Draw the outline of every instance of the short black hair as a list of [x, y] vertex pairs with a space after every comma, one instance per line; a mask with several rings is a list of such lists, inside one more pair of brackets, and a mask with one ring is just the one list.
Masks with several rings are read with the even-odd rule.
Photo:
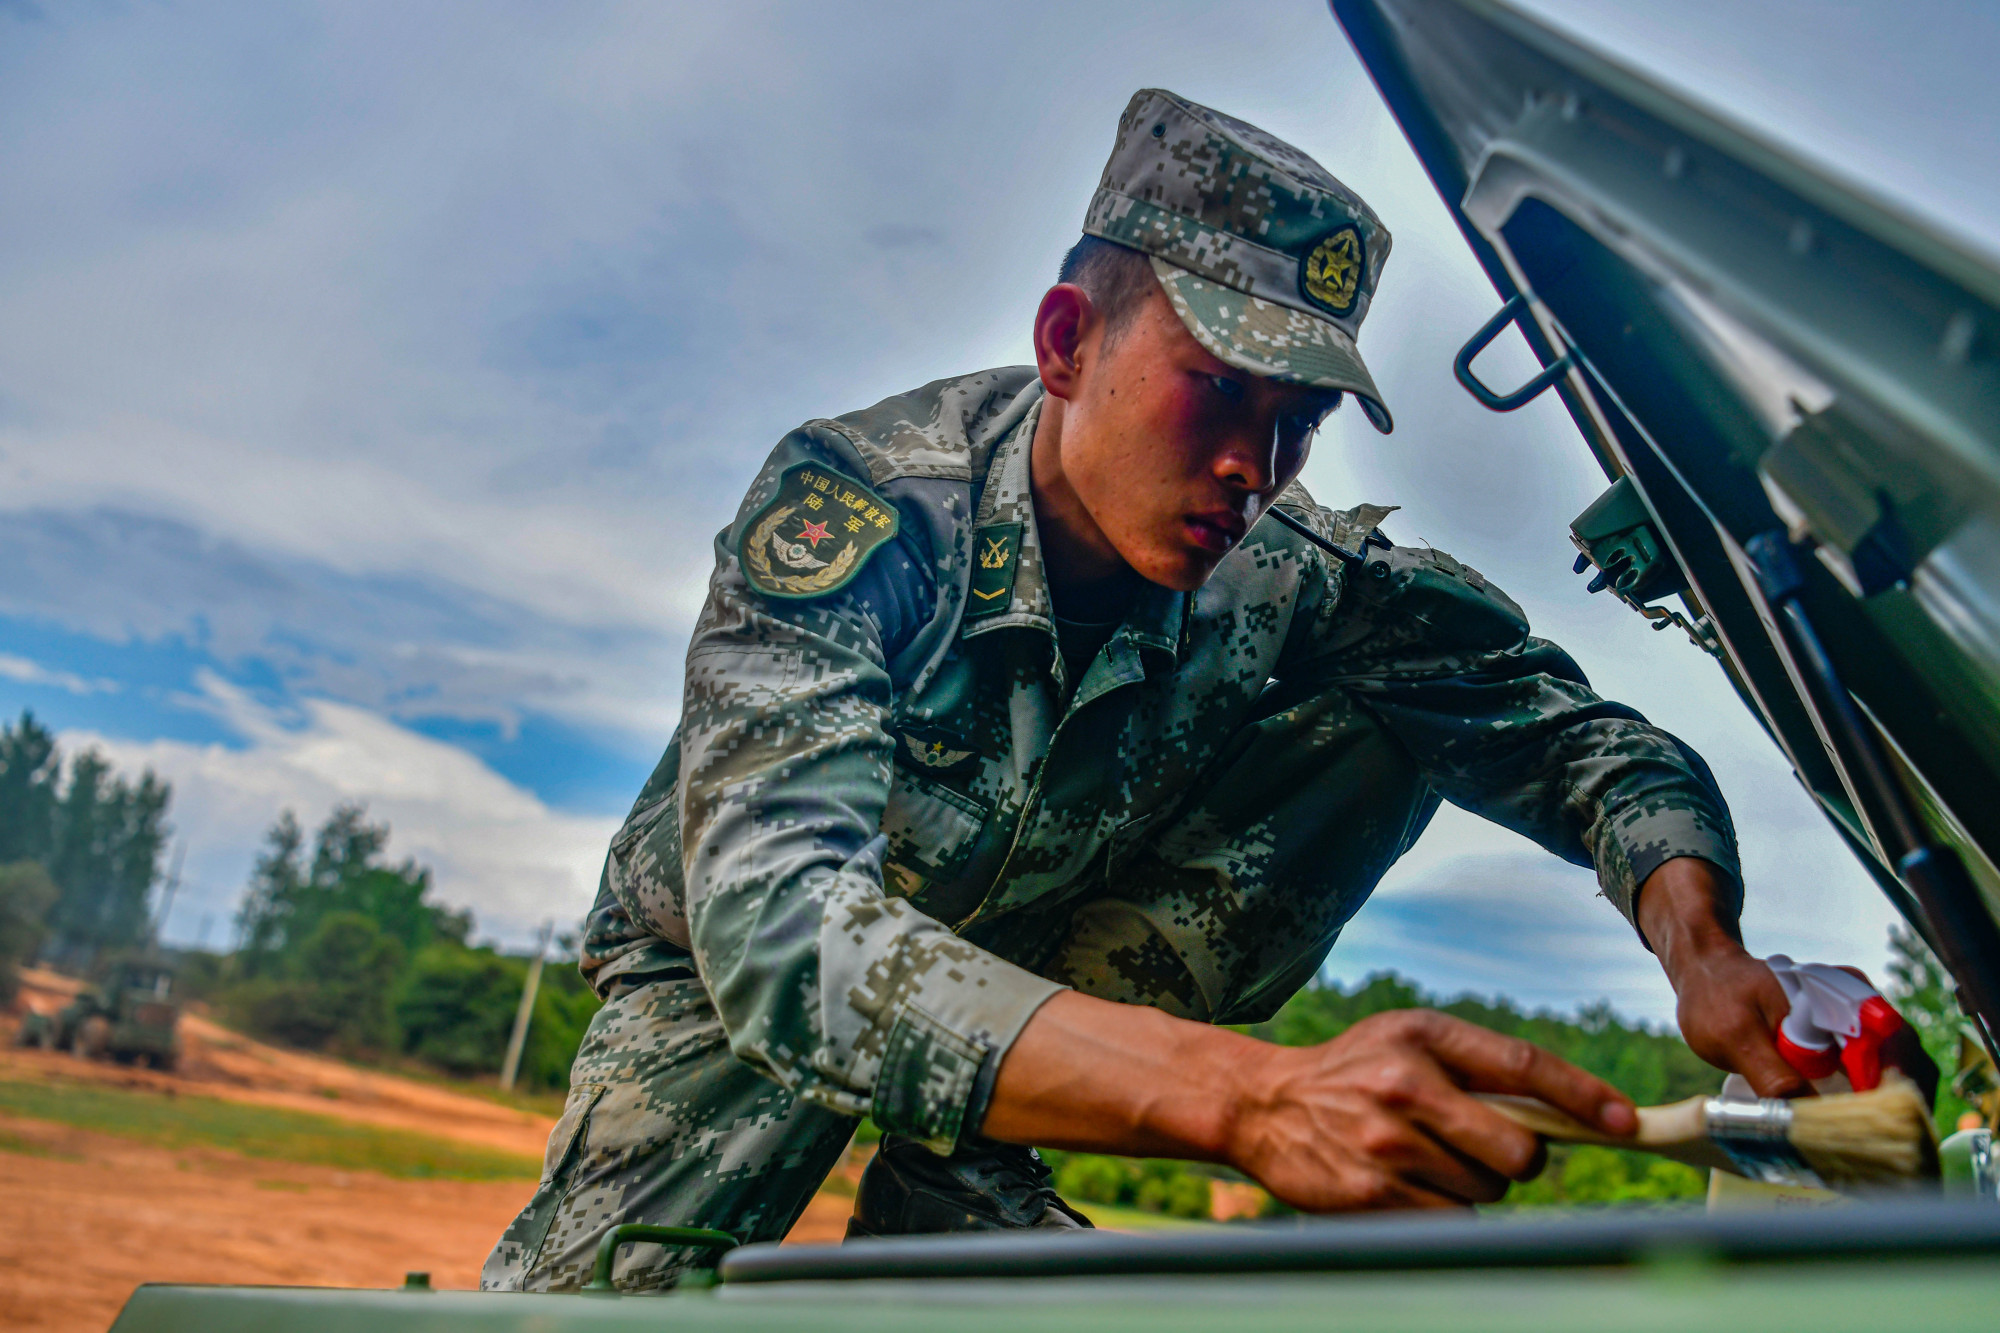
[[1082, 288], [1105, 321], [1105, 341], [1108, 346], [1122, 332], [1158, 285], [1149, 257], [1142, 251], [1086, 234], [1065, 255], [1056, 281]]

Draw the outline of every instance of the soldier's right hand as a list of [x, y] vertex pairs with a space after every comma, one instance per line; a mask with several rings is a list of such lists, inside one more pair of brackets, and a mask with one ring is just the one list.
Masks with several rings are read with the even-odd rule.
[[1318, 1047], [1285, 1048], [1151, 1009], [1064, 991], [1048, 999], [1026, 1024], [1001, 1063], [980, 1133], [1005, 1141], [1085, 1151], [1230, 1162], [1290, 1205], [1310, 1211], [1465, 1205], [1499, 1198], [1509, 1181], [1530, 1178], [1545, 1156], [1536, 1137], [1468, 1093], [1487, 1092], [1533, 1096], [1619, 1137], [1638, 1127], [1633, 1104], [1609, 1085], [1533, 1045], [1430, 1010], [1377, 1014]]
[[1357, 1023], [1340, 1037], [1313, 1048], [1267, 1047], [1260, 1066], [1242, 1081], [1226, 1158], [1289, 1205], [1307, 1211], [1461, 1206], [1500, 1199], [1510, 1181], [1530, 1179], [1541, 1170], [1545, 1157], [1539, 1138], [1468, 1094], [1476, 1091], [1534, 1096], [1616, 1136], [1634, 1133], [1638, 1122], [1633, 1104], [1613, 1087], [1534, 1045], [1428, 1009], [1382, 1013]]

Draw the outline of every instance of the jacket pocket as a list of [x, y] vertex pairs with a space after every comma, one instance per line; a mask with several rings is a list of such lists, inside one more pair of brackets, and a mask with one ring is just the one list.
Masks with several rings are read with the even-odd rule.
[[605, 873], [621, 906], [636, 924], [684, 948], [689, 947], [678, 814], [678, 787], [676, 783], [663, 797], [634, 812], [611, 841]]
[[880, 829], [888, 839], [888, 887], [891, 892], [910, 897], [927, 882], [947, 881], [956, 876], [973, 850], [990, 814], [990, 805], [903, 769], [896, 769]]
[[1132, 817], [1116, 827], [1107, 841], [1104, 862], [1107, 881], [1116, 884], [1147, 844], [1148, 839], [1164, 822], [1161, 811], [1154, 811]]

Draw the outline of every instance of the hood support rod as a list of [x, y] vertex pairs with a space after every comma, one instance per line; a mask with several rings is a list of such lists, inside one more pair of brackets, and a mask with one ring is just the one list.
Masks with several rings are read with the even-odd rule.
[[1935, 840], [1904, 783], [1899, 778], [1877, 733], [1843, 683], [1801, 600], [1806, 581], [1795, 549], [1782, 529], [1754, 535], [1744, 546], [1763, 596], [1777, 616], [1795, 663], [1823, 697], [1822, 721], [1838, 732], [1856, 761], [1856, 778], [1866, 783], [1887, 813], [1895, 846], [1887, 848], [1898, 874], [1928, 918], [1937, 952], [1958, 983], [1988, 1052], [2000, 1063], [1993, 1034], [2000, 1029], [2000, 932], [1956, 850]]

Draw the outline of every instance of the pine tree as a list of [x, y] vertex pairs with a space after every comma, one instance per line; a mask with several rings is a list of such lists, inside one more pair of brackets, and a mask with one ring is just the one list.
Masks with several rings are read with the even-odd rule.
[[85, 959], [101, 950], [127, 947], [147, 941], [151, 932], [150, 898], [168, 836], [169, 787], [148, 770], [134, 783], [114, 773], [108, 761], [96, 751], [84, 751], [65, 766], [52, 735], [25, 711], [16, 725], [0, 726], [0, 864], [31, 860], [44, 866], [59, 892], [45, 920], [61, 951]]
[[165, 817], [171, 790], [148, 770], [135, 785], [112, 773], [109, 763], [97, 751], [86, 751], [70, 761], [67, 781], [54, 807], [53, 845], [47, 865], [61, 893], [48, 921], [53, 931], [69, 946], [89, 951], [133, 946], [147, 941], [151, 929], [150, 897], [169, 832]]
[[31, 712], [24, 711], [17, 726], [0, 727], [0, 864], [28, 861], [46, 862], [52, 848], [59, 758], [53, 735], [36, 722]]

